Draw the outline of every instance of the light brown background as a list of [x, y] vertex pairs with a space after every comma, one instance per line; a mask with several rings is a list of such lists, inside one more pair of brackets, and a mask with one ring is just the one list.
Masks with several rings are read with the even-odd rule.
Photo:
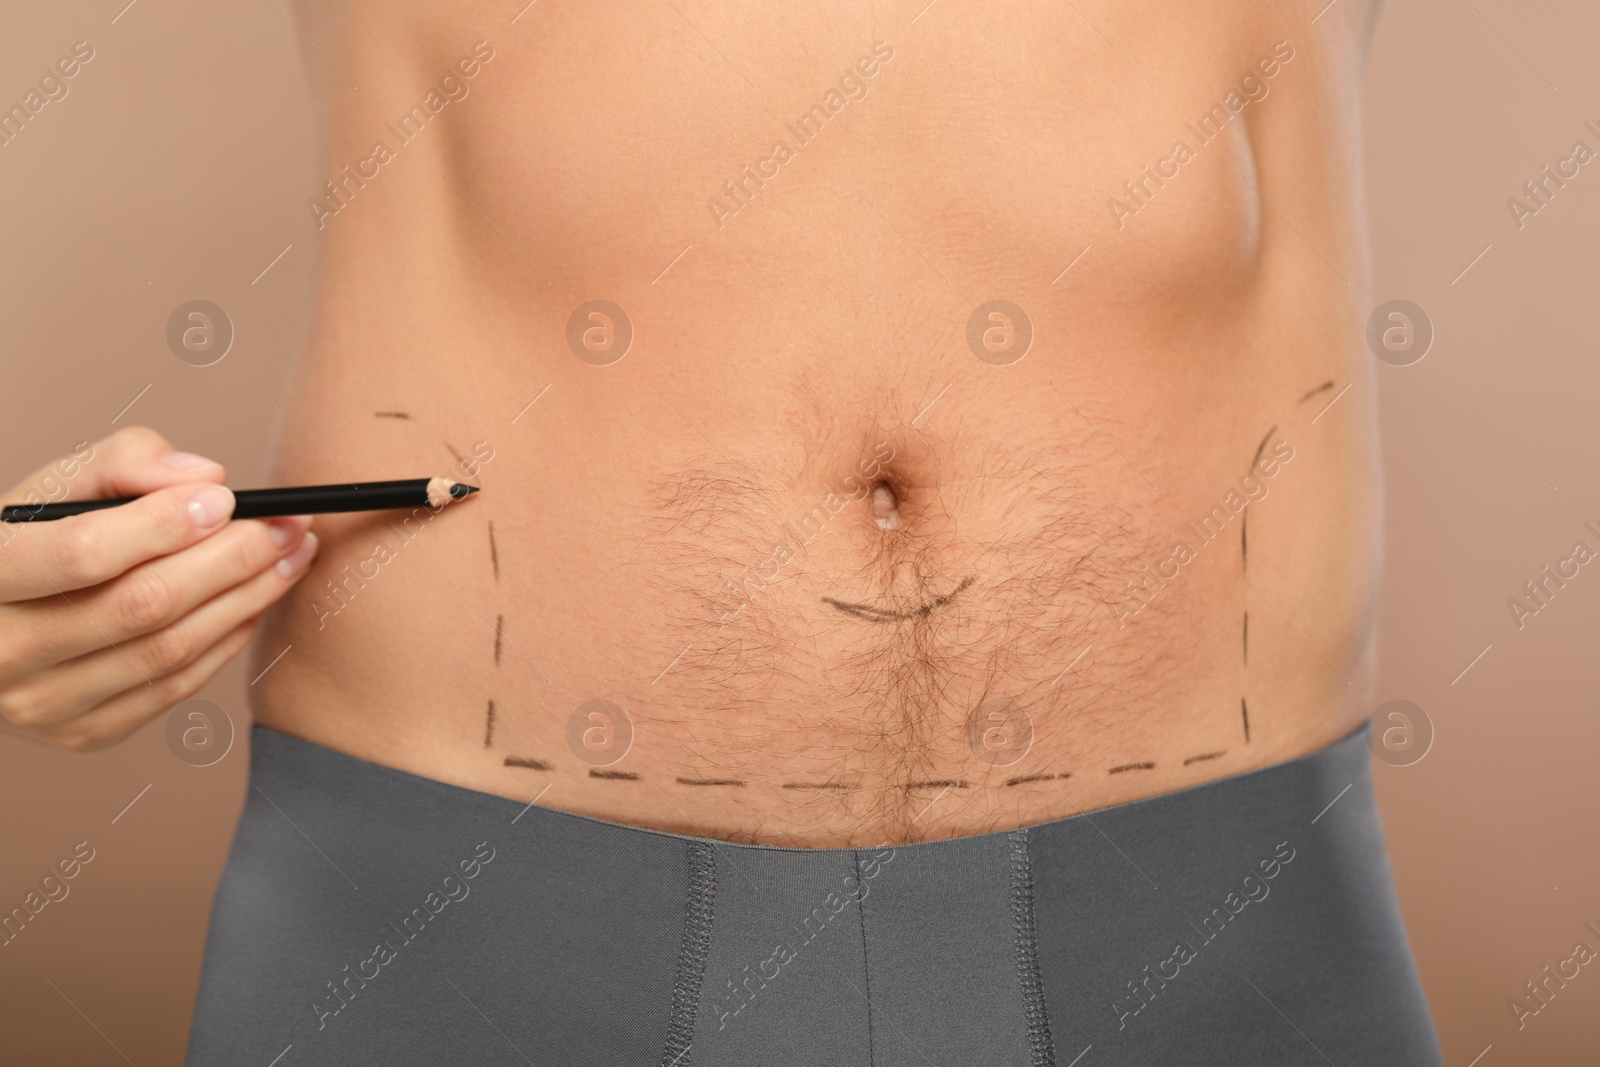
[[[1589, 967], [1519, 1033], [1506, 1002], [1544, 967], [1569, 955], [1586, 919], [1600, 924], [1600, 726], [1597, 722], [1600, 561], [1588, 567], [1519, 632], [1505, 601], [1581, 538], [1600, 549], [1582, 522], [1600, 522], [1597, 456], [1600, 161], [1592, 163], [1519, 232], [1505, 201], [1581, 138], [1600, 150], [1600, 68], [1600, 8], [1585, 0], [1395, 0], [1381, 18], [1367, 81], [1368, 184], [1378, 299], [1410, 298], [1428, 311], [1438, 334], [1430, 355], [1411, 368], [1380, 367], [1389, 500], [1380, 697], [1416, 700], [1437, 728], [1433, 749], [1417, 766], [1375, 768], [1405, 916], [1450, 1067], [1593, 1064], [1600, 1055], [1600, 966]], [[89, 39], [97, 56], [0, 156], [0, 339], [6, 416], [0, 424], [0, 483], [8, 484], [82, 440], [95, 438], [134, 421], [227, 464], [234, 486], [263, 485], [269, 441], [286, 427], [273, 407], [304, 328], [312, 262], [308, 112], [296, 38], [281, 1], [99, 0], [0, 13], [0, 103], [11, 103], [78, 39]], [[0, 911], [9, 911], [76, 841], [90, 840], [99, 855], [0, 957], [0, 1061], [28, 1065], [180, 1062], [211, 898], [245, 788], [243, 739], [219, 765], [197, 770], [173, 758], [159, 722], [114, 751], [79, 757], [0, 739]], [[195, 296], [222, 304], [238, 329], [231, 354], [209, 369], [179, 363], [163, 341], [168, 314]], [[247, 679], [237, 661], [204, 692], [245, 727]]]

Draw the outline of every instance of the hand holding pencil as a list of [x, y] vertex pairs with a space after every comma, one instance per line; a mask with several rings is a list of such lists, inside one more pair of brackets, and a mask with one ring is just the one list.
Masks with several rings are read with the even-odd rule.
[[[249, 642], [264, 611], [305, 574], [319, 546], [308, 516], [317, 512], [424, 506], [464, 497], [474, 489], [444, 479], [231, 492], [220, 464], [176, 449], [154, 430], [132, 426], [42, 468], [0, 498], [19, 507], [0, 522], [0, 730], [76, 751], [113, 744], [194, 693]], [[41, 505], [40, 495], [54, 495], [65, 479], [77, 501]]]

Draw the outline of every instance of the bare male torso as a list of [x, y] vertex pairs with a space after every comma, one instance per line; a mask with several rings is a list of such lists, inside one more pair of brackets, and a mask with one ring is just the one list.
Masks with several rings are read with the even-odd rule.
[[1369, 698], [1379, 495], [1370, 360], [1359, 350], [1367, 272], [1359, 167], [1359, 75], [1370, 7], [1273, 4], [846, 2], [473, 3], [337, 4], [297, 12], [326, 125], [314, 202], [322, 254], [315, 323], [288, 402], [275, 477], [286, 484], [456, 474], [484, 491], [439, 513], [320, 517], [323, 548], [311, 574], [275, 610], [255, 649], [254, 697], [263, 724], [416, 774], [609, 819], [716, 837], [805, 846], [871, 844], [1005, 829], [1237, 774], [1319, 748], [1358, 724]]

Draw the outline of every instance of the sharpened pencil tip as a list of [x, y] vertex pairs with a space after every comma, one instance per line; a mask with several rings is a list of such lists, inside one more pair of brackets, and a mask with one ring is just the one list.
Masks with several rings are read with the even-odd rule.
[[461, 483], [455, 483], [452, 487], [450, 491], [452, 497], [458, 499], [479, 491], [478, 487], [468, 485]]

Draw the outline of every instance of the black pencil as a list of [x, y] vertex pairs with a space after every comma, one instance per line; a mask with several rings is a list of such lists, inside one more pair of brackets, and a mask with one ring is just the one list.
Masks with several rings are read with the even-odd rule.
[[[244, 490], [236, 492], [232, 518], [259, 518], [321, 513], [413, 508], [423, 506], [441, 507], [450, 500], [463, 498], [479, 490], [475, 487], [441, 477], [367, 483]], [[128, 503], [139, 498], [126, 497], [30, 505], [6, 505], [0, 509], [0, 522], [48, 521]]]

